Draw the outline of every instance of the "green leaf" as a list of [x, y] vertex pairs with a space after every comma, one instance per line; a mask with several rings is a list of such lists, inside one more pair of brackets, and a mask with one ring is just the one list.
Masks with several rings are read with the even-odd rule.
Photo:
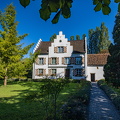
[[60, 10], [62, 10], [62, 14], [64, 18], [69, 18], [71, 14], [70, 8], [66, 5], [68, 4], [65, 4], [63, 8]]
[[51, 12], [57, 12], [59, 8], [60, 7], [59, 2], [50, 1], [49, 4], [49, 5]]
[[60, 10], [55, 16], [52, 21], [53, 24], [56, 24], [58, 22], [61, 12]]
[[120, 14], [120, 2], [118, 5], [118, 11]]
[[39, 10], [40, 16], [42, 19], [46, 21], [47, 20], [50, 18], [51, 13], [48, 7], [44, 8], [46, 9], [41, 9]]
[[30, 4], [30, 0], [19, 0], [20, 4], [24, 7], [28, 6]]
[[68, 1], [67, 4], [70, 9], [72, 6], [72, 2], [74, 1], [70, 0], [72, 1]]
[[94, 9], [96, 12], [101, 10], [102, 6], [102, 3], [99, 2], [95, 7]]
[[65, 0], [59, 0], [60, 9], [61, 8], [64, 6], [65, 2]]
[[97, 0], [93, 0], [93, 5], [97, 5], [99, 1]]
[[107, 15], [111, 12], [111, 8], [108, 6], [103, 4], [102, 9], [103, 14], [106, 15]]
[[109, 0], [103, 0], [104, 4], [109, 5], [111, 1]]
[[114, 0], [114, 2], [118, 3], [119, 1], [120, 3], [120, 0]]

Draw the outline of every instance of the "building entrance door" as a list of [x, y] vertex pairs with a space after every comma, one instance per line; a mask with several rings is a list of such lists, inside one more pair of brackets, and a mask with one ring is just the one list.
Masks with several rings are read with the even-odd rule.
[[91, 73], [91, 82], [95, 82], [95, 73]]
[[65, 78], [69, 78], [70, 76], [70, 69], [65, 69]]

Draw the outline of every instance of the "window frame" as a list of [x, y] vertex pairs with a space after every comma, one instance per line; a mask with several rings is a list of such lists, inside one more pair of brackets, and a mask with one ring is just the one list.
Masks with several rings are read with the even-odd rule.
[[70, 57], [65, 57], [64, 60], [64, 64], [67, 64], [65, 65], [70, 64]]
[[[52, 65], [56, 65], [57, 63], [57, 58], [56, 57], [52, 57], [51, 63]], [[52, 61], [55, 60], [54, 62]]]
[[[38, 70], [39, 76], [40, 76], [44, 75], [43, 74], [43, 69], [38, 69], [39, 71]], [[42, 72], [40, 72], [41, 70]]]
[[44, 65], [44, 58], [39, 58], [39, 65]]
[[[50, 76], [56, 76], [57, 70], [55, 69], [51, 69], [51, 73], [52, 75]], [[52, 71], [56, 70], [55, 71], [55, 72]]]
[[58, 46], [57, 49], [58, 53], [64, 53], [64, 46]]
[[[82, 57], [75, 57], [75, 64], [78, 65], [82, 65]], [[76, 59], [80, 58], [79, 59], [79, 60]]]
[[77, 68], [73, 70], [76, 70], [76, 75], [73, 75], [77, 77], [82, 77], [82, 69], [78, 68]]

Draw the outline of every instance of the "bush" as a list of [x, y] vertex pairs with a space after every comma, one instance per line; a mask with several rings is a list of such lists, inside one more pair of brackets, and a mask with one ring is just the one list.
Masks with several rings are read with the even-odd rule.
[[62, 120], [86, 120], [87, 118], [87, 107], [89, 103], [90, 97], [90, 92], [91, 86], [90, 82], [86, 81], [81, 81], [80, 83], [82, 87], [81, 88], [78, 92], [77, 90], [77, 93], [73, 96], [71, 98], [68, 102], [62, 109], [62, 113], [61, 117], [62, 115]]
[[111, 100], [118, 110], [120, 111], [120, 95], [116, 92], [110, 87], [107, 85], [105, 81], [101, 80], [99, 82], [98, 80], [98, 85], [106, 94]]

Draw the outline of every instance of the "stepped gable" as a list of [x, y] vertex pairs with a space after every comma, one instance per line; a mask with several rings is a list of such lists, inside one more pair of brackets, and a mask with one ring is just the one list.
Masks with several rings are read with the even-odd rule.
[[[84, 48], [85, 44], [84, 40], [70, 40], [72, 41], [67, 41], [71, 43], [69, 44], [73, 46], [73, 53], [85, 53], [85, 46]], [[48, 41], [43, 42], [45, 41], [41, 41], [40, 45], [38, 47], [35, 51], [36, 53], [39, 49], [40, 50], [40, 54], [48, 54], [49, 51], [49, 47], [52, 45], [50, 44], [54, 42]]]
[[88, 54], [87, 57], [87, 62], [88, 66], [102, 66], [106, 64], [107, 62], [107, 58], [109, 54], [107, 53], [105, 54]]

